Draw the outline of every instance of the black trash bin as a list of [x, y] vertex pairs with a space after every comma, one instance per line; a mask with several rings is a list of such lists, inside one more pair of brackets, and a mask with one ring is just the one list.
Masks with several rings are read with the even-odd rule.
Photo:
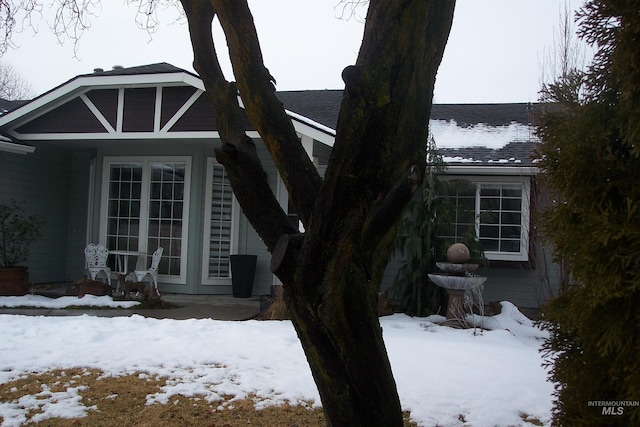
[[232, 285], [232, 291], [233, 297], [240, 298], [248, 298], [252, 296], [252, 292], [257, 256], [255, 255], [231, 255], [230, 258], [231, 263]]

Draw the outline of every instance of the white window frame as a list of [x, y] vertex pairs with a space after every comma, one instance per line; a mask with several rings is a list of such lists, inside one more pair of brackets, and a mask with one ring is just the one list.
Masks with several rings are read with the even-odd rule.
[[106, 244], [108, 213], [109, 178], [112, 164], [131, 163], [142, 163], [143, 175], [141, 192], [140, 233], [138, 243], [138, 250], [147, 253], [157, 248], [147, 248], [148, 238], [150, 183], [151, 164], [164, 162], [175, 163], [179, 162], [185, 164], [185, 172], [182, 227], [180, 251], [180, 275], [166, 275], [158, 274], [159, 282], [170, 284], [186, 284], [187, 267], [188, 238], [191, 180], [191, 157], [185, 156], [104, 156], [103, 161], [103, 170], [101, 194], [100, 225], [100, 242]]
[[[201, 280], [203, 285], [226, 285], [231, 286], [231, 273], [225, 278], [209, 277], [209, 264], [210, 250], [208, 242], [208, 236], [205, 232], [209, 229], [212, 213], [211, 207], [212, 203], [213, 175], [214, 166], [223, 166], [212, 157], [207, 158], [205, 189], [203, 226], [202, 251], [203, 255], [202, 262]], [[232, 196], [232, 216], [230, 254], [237, 254], [238, 249], [240, 209], [234, 193]]]
[[523, 176], [515, 177], [509, 177], [512, 179], [506, 180], [496, 179], [496, 177], [466, 176], [446, 176], [446, 180], [462, 179], [471, 182], [476, 188], [475, 213], [475, 226], [476, 236], [479, 236], [480, 220], [480, 193], [479, 189], [481, 185], [492, 185], [519, 184], [522, 186], [521, 217], [521, 229], [520, 248], [519, 252], [511, 252], [489, 251], [484, 252], [485, 257], [490, 260], [511, 261], [528, 261], [529, 249], [530, 215], [530, 177]]

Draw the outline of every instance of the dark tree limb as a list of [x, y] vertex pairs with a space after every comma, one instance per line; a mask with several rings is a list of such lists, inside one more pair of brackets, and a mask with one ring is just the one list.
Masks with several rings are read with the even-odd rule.
[[398, 181], [385, 197], [376, 201], [364, 227], [363, 236], [364, 242], [369, 241], [374, 237], [383, 235], [389, 231], [393, 225], [400, 217], [406, 205], [410, 200], [417, 189], [419, 188], [422, 181], [422, 175], [416, 166], [412, 166], [410, 170]]
[[270, 265], [270, 270], [275, 274], [284, 278], [293, 276], [297, 267], [298, 255], [304, 239], [304, 234], [284, 234], [279, 239], [274, 248]]
[[258, 157], [255, 145], [245, 132], [235, 84], [226, 81], [218, 60], [212, 36], [211, 27], [215, 11], [210, 0], [181, 0], [187, 17], [194, 54], [194, 66], [204, 83], [207, 95], [213, 106], [215, 118], [223, 144], [216, 152], [216, 157], [220, 163], [224, 165], [236, 197], [249, 221], [265, 243], [268, 249], [272, 250], [281, 235], [297, 232], [292, 226], [268, 184], [267, 176]]
[[274, 79], [265, 66], [252, 16], [245, 0], [212, 0], [226, 37], [232, 64], [245, 110], [251, 121], [260, 134], [278, 169], [297, 214], [304, 225], [308, 225], [322, 180], [308, 155], [302, 146], [291, 121], [287, 115], [282, 104], [275, 95]]

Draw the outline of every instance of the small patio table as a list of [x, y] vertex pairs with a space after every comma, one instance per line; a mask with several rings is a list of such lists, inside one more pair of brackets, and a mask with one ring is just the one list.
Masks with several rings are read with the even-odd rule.
[[133, 256], [137, 257], [136, 265], [135, 269], [145, 269], [147, 253], [139, 251], [117, 250], [110, 250], [108, 254], [114, 254], [116, 263], [115, 273], [124, 275], [125, 277], [133, 272], [133, 270], [129, 270], [129, 258]]

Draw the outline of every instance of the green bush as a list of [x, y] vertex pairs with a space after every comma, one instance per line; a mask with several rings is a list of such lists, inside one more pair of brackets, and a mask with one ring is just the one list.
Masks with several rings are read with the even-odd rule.
[[571, 72], [545, 88], [543, 100], [547, 102], [538, 118], [538, 134], [542, 141], [538, 155], [547, 183], [555, 198], [555, 204], [543, 214], [544, 236], [554, 244], [556, 259], [567, 262], [571, 281], [566, 291], [550, 302], [543, 310], [543, 325], [551, 334], [543, 349], [551, 369], [549, 378], [555, 383], [554, 426], [627, 426], [640, 424], [640, 406], [623, 407], [623, 415], [607, 415], [600, 406], [590, 406], [589, 401], [640, 401], [640, 277], [640, 137], [636, 126], [640, 121], [640, 109], [629, 105], [629, 99], [640, 100], [640, 72], [624, 71], [627, 64], [638, 63], [637, 41], [629, 51], [618, 42], [631, 34], [640, 35], [639, 2], [588, 1], [583, 9], [581, 34], [592, 42], [598, 42], [600, 50], [589, 73]]
[[14, 199], [7, 203], [0, 204], [0, 266], [6, 267], [10, 267], [27, 260], [29, 253], [30, 245], [41, 236], [41, 228], [44, 223], [38, 216], [34, 215], [28, 216], [21, 207]]
[[[396, 251], [404, 256], [404, 262], [396, 274], [390, 296], [400, 301], [399, 310], [411, 316], [427, 316], [433, 314], [445, 315], [448, 301], [447, 291], [428, 280], [428, 274], [440, 272], [435, 263], [446, 261], [446, 252], [449, 246], [456, 242], [443, 236], [448, 234], [447, 229], [451, 222], [455, 208], [448, 196], [452, 190], [466, 188], [474, 184], [464, 180], [443, 181], [437, 177], [444, 171], [444, 165], [435, 147], [435, 142], [431, 139], [427, 150], [430, 159], [421, 188], [409, 205], [400, 227], [396, 243]], [[458, 241], [467, 245], [471, 254], [470, 262], [485, 265], [486, 261], [481, 245], [476, 236], [474, 227]]]

